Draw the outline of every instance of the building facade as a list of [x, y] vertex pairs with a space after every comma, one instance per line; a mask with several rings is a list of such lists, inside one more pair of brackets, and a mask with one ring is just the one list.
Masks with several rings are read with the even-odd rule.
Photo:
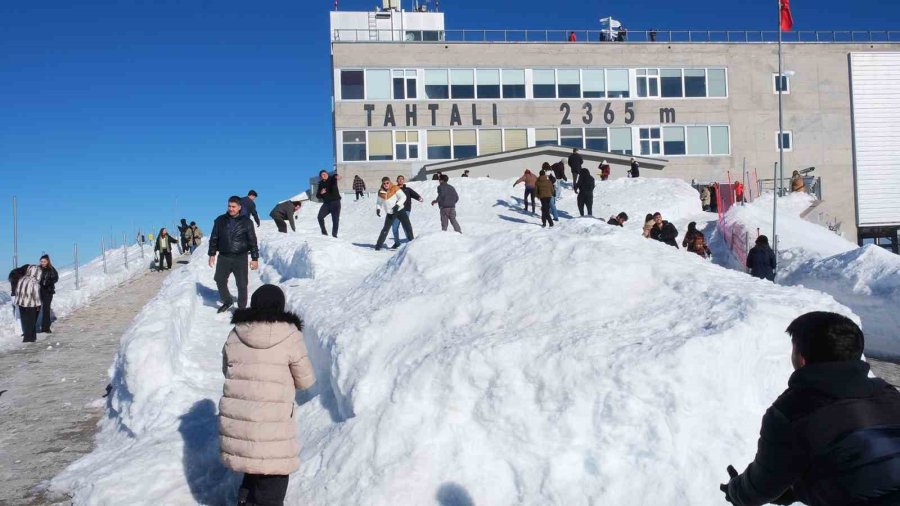
[[[900, 222], [900, 180], [888, 165], [900, 155], [900, 136], [891, 130], [900, 100], [900, 42], [785, 42], [783, 74], [778, 76], [777, 44], [767, 41], [663, 41], [656, 33], [642, 41], [602, 42], [588, 33], [578, 42], [569, 42], [565, 34], [538, 42], [519, 40], [505, 32], [500, 42], [476, 31], [452, 41], [443, 28], [443, 14], [382, 10], [382, 24], [362, 22], [378, 13], [334, 13], [332, 20], [333, 115], [335, 168], [344, 175], [361, 175], [372, 188], [382, 176], [423, 176], [428, 165], [539, 146], [554, 145], [663, 160], [664, 168], [641, 174], [710, 182], [742, 177], [742, 167], [771, 179], [782, 141], [785, 148], [785, 178], [794, 170], [812, 167], [821, 179], [822, 200], [815, 212], [848, 239], [895, 234]], [[473, 176], [511, 177], [536, 160], [516, 164], [468, 166]], [[384, 24], [385, 13], [392, 18], [420, 16], [411, 34], [397, 28], [399, 20]], [[784, 136], [779, 140], [778, 87], [783, 87]], [[614, 164], [613, 177], [625, 176]]]

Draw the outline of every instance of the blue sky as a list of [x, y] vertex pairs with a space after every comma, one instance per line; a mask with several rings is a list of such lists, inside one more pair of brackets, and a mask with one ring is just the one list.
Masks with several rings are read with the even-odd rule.
[[[261, 214], [280, 200], [307, 188], [310, 175], [332, 165], [328, 25], [332, 1], [160, 0], [43, 0], [39, 2], [12, 0], [0, 3], [0, 245], [0, 271], [6, 272], [12, 265], [12, 195], [19, 199], [20, 262], [33, 262], [45, 250], [61, 265], [72, 263], [72, 243], [79, 242], [83, 260], [97, 255], [100, 236], [133, 237], [136, 227], [154, 231], [185, 216], [208, 230], [212, 219], [224, 210], [227, 196], [257, 189]], [[637, 2], [442, 0], [448, 28], [598, 29], [597, 17], [612, 15], [632, 29], [776, 29], [777, 1], [752, 0], [674, 3], [670, 0], [645, 0]], [[900, 3], [877, 0], [794, 0], [795, 29], [900, 29]], [[341, 10], [370, 10], [377, 0], [341, 0]]]

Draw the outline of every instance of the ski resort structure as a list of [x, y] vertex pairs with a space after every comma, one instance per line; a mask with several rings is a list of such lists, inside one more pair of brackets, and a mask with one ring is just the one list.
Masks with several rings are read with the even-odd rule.
[[[895, 133], [900, 126], [900, 32], [785, 32], [783, 75], [778, 76], [777, 32], [696, 31], [524, 30], [445, 30], [444, 14], [417, 7], [405, 12], [396, 1], [385, 1], [382, 9], [368, 12], [331, 12], [334, 152], [335, 168], [341, 174], [362, 176], [371, 189], [383, 175], [426, 178], [435, 172], [506, 178], [560, 159], [560, 148], [579, 148], [592, 170], [601, 159], [610, 161], [614, 177], [623, 177], [632, 156], [642, 164], [642, 176], [667, 176], [701, 183], [743, 178], [743, 168], [771, 186], [780, 143], [784, 142], [785, 164], [778, 177], [789, 178], [794, 170], [809, 169], [819, 199], [816, 212], [844, 237], [860, 243], [875, 242], [897, 252], [897, 233], [900, 228], [900, 177], [890, 164], [900, 156], [900, 140]], [[783, 90], [784, 136], [779, 140], [778, 87]]]

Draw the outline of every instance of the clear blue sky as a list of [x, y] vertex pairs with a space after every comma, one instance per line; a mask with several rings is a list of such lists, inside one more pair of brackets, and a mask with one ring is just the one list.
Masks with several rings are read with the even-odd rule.
[[[226, 197], [253, 188], [260, 192], [259, 209], [264, 216], [275, 202], [307, 188], [310, 175], [332, 165], [328, 25], [332, 1], [162, 0], [12, 0], [0, 2], [0, 252], [0, 270], [5, 274], [12, 264], [11, 197], [19, 199], [20, 262], [35, 262], [42, 251], [48, 251], [60, 265], [72, 262], [72, 243], [79, 242], [83, 260], [97, 255], [100, 235], [132, 238], [137, 226], [149, 230], [172, 224], [180, 217], [196, 220], [207, 232], [213, 217], [224, 210]], [[724, 0], [712, 3], [645, 0], [638, 2], [442, 0], [448, 29], [497, 28], [598, 29], [597, 17], [612, 15], [632, 29], [776, 29], [776, 0]], [[900, 29], [900, 3], [880, 0], [794, 0], [795, 29]], [[370, 10], [377, 0], [341, 0], [341, 10]]]

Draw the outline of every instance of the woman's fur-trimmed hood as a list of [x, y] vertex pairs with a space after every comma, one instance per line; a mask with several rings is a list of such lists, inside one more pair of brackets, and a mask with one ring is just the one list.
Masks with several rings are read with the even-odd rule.
[[295, 314], [288, 312], [280, 312], [269, 310], [243, 309], [236, 311], [232, 318], [232, 322], [235, 326], [233, 332], [246, 346], [257, 349], [268, 349], [275, 346], [294, 335], [299, 333], [302, 329], [302, 320]]

